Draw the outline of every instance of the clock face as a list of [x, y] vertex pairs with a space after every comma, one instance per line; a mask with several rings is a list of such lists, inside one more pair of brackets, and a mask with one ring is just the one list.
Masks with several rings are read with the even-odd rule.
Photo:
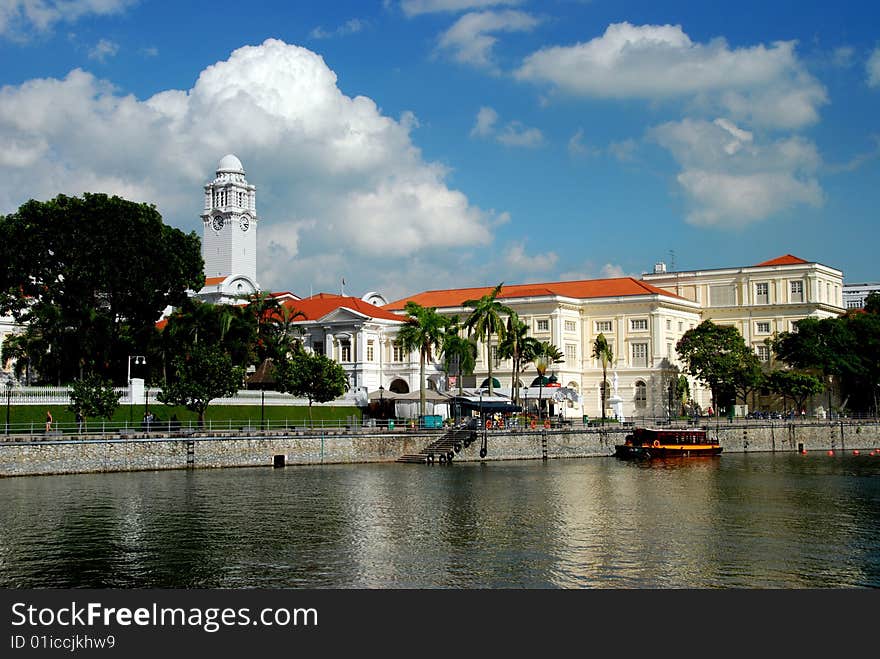
[[224, 224], [224, 220], [222, 216], [216, 216], [213, 220], [212, 227], [213, 225], [214, 230], [219, 231], [223, 228]]
[[247, 231], [249, 227], [249, 218], [246, 216], [241, 217], [241, 218], [239, 223], [241, 231]]

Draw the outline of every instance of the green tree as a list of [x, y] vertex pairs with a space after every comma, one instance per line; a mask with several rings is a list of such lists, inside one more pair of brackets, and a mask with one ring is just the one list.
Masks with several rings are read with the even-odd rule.
[[546, 385], [548, 381], [546, 374], [548, 369], [554, 364], [564, 361], [562, 352], [554, 344], [544, 341], [535, 346], [531, 354], [533, 363], [539, 375], [539, 380], [540, 384], [538, 402], [539, 415], [543, 415], [543, 389]]
[[533, 337], [528, 336], [528, 324], [522, 321], [514, 311], [508, 317], [504, 339], [499, 342], [498, 349], [499, 357], [512, 360], [511, 389], [513, 393], [513, 399], [518, 405], [520, 386], [519, 379], [525, 363], [531, 362], [539, 349], [541, 343]]
[[478, 340], [485, 343], [487, 352], [489, 395], [493, 395], [493, 359], [491, 342], [493, 336], [498, 336], [499, 342], [503, 340], [506, 332], [503, 316], [509, 316], [514, 313], [513, 309], [497, 300], [503, 286], [503, 282], [497, 285], [490, 293], [482, 296], [478, 299], [470, 299], [463, 301], [462, 305], [473, 309], [463, 325], [468, 329], [469, 335], [473, 333]]
[[185, 302], [188, 289], [198, 290], [204, 282], [200, 240], [194, 232], [187, 234], [165, 224], [155, 207], [105, 195], [86, 193], [82, 198], [61, 195], [47, 202], [28, 201], [12, 214], [0, 218], [0, 313], [10, 313], [18, 323], [31, 327], [30, 340], [25, 347], [29, 363], [43, 381], [61, 383], [94, 371], [120, 382], [125, 377], [127, 355], [142, 353], [164, 308]]
[[[821, 374], [828, 393], [829, 413], [832, 405], [833, 378], [839, 378], [841, 392], [846, 391], [847, 383], [843, 380], [857, 381], [865, 371], [862, 359], [862, 350], [853, 331], [854, 324], [847, 317], [819, 318], [809, 317], [795, 322], [796, 332], [783, 332], [775, 336], [771, 343], [774, 351], [780, 359], [788, 365], [799, 370]], [[874, 316], [874, 314], [860, 314], [864, 316]], [[869, 337], [862, 337], [864, 341], [869, 341]]]
[[444, 335], [441, 351], [444, 371], [449, 375], [453, 370], [457, 375], [457, 379], [459, 390], [459, 395], [463, 395], [463, 386], [462, 375], [472, 375], [476, 364], [477, 347], [473, 340], [459, 334], [459, 327], [456, 319], [450, 319], [450, 325]]
[[600, 332], [594, 340], [591, 356], [599, 360], [601, 365], [603, 378], [601, 388], [602, 421], [603, 427], [606, 419], [607, 395], [607, 390], [608, 386], [607, 379], [607, 369], [614, 359], [612, 347], [608, 342], [604, 334]]
[[769, 372], [766, 381], [767, 388], [777, 394], [789, 396], [794, 400], [796, 409], [803, 409], [808, 398], [823, 391], [824, 387], [821, 381], [813, 375], [792, 370], [784, 370], [780, 369]]
[[343, 395], [350, 387], [347, 376], [343, 367], [331, 359], [319, 354], [303, 351], [289, 359], [283, 360], [275, 365], [276, 386], [279, 391], [289, 393], [299, 398], [307, 398], [309, 402], [309, 420], [312, 421], [312, 406], [314, 402], [322, 403], [331, 401]]
[[92, 416], [110, 420], [120, 404], [121, 392], [116, 392], [111, 382], [97, 374], [91, 374], [74, 380], [70, 386], [69, 391], [70, 402], [67, 409], [75, 413], [81, 413], [85, 420]]
[[688, 373], [704, 383], [710, 388], [713, 406], [717, 413], [720, 404], [731, 405], [734, 401], [737, 378], [742, 376], [743, 369], [749, 362], [752, 354], [738, 330], [732, 326], [718, 325], [708, 320], [685, 333], [676, 345], [677, 352]]
[[243, 385], [245, 370], [243, 366], [234, 366], [230, 355], [219, 346], [201, 343], [193, 345], [186, 353], [173, 358], [173, 376], [163, 387], [156, 399], [167, 405], [180, 405], [198, 414], [199, 426], [204, 426], [205, 413], [211, 401], [215, 399], [234, 396]]
[[864, 307], [865, 312], [872, 314], [880, 314], [880, 292], [874, 291], [867, 296], [866, 301]]
[[449, 320], [436, 312], [436, 308], [423, 307], [417, 303], [411, 301], [406, 304], [404, 309], [408, 315], [406, 322], [399, 329], [396, 341], [397, 345], [407, 352], [419, 351], [420, 375], [420, 414], [424, 416], [426, 412], [426, 390], [425, 371], [427, 362], [433, 361], [433, 352], [441, 349]]

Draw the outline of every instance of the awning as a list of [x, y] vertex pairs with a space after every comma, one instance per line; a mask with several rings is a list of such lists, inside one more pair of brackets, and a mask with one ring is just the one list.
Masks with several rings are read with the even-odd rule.
[[457, 405], [463, 410], [481, 411], [487, 413], [493, 413], [497, 412], [506, 413], [510, 413], [522, 411], [522, 407], [513, 403], [510, 399], [484, 398], [482, 401], [473, 399], [469, 397], [453, 397], [448, 400], [452, 410]]
[[535, 387], [540, 386], [551, 387], [555, 387], [559, 386], [558, 379], [554, 374], [550, 376], [539, 376], [535, 378], [532, 382], [530, 386]]
[[[499, 380], [493, 377], [492, 380], [492, 388], [501, 388], [501, 384]], [[489, 380], [487, 377], [480, 386], [480, 388], [489, 388]]]

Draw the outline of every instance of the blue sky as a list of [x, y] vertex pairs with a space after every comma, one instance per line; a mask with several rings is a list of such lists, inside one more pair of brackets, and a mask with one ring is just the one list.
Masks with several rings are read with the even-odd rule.
[[392, 299], [427, 289], [629, 275], [650, 271], [657, 260], [681, 270], [750, 265], [788, 252], [842, 269], [847, 282], [880, 280], [873, 252], [880, 194], [880, 5], [864, 2], [645, 2], [554, 0], [391, 0], [371, 2], [152, 2], [145, 0], [0, 0], [0, 213], [11, 212], [28, 199], [102, 191], [156, 204], [168, 224], [201, 233], [202, 190], [224, 153], [238, 154], [258, 191], [260, 284], [274, 290], [338, 292], [344, 276], [348, 294], [379, 290]]

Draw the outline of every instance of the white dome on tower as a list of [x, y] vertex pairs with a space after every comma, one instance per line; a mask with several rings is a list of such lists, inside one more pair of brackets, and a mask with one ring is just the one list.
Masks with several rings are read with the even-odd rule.
[[227, 154], [221, 158], [218, 164], [217, 172], [227, 172], [244, 173], [244, 169], [240, 160], [234, 154]]

